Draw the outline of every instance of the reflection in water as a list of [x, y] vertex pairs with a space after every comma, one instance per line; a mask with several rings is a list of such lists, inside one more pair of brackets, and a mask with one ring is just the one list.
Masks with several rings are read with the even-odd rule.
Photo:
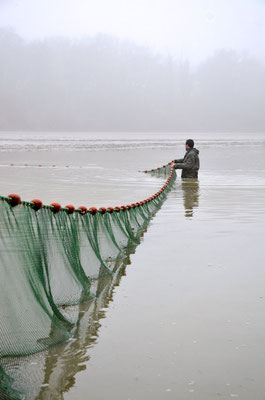
[[199, 181], [196, 179], [183, 179], [182, 181], [183, 201], [185, 212], [185, 216], [190, 218], [193, 217], [193, 209], [198, 207], [199, 205]]
[[[138, 389], [138, 398], [153, 399], [182, 399], [210, 400], [217, 398], [261, 399], [264, 392], [264, 321], [262, 317], [264, 308], [264, 258], [262, 241], [264, 236], [265, 206], [264, 138], [261, 144], [250, 133], [248, 141], [235, 143], [234, 136], [227, 141], [216, 142], [207, 134], [201, 144], [204, 150], [204, 170], [199, 182], [179, 180], [167, 206], [156, 220], [152, 232], [134, 263], [138, 270], [129, 287], [128, 312], [136, 310], [140, 306], [140, 313], [135, 313], [136, 332], [141, 325], [141, 341], [125, 339], [119, 345], [120, 356], [111, 349], [106, 357], [113, 356], [112, 375], [105, 381], [108, 371], [101, 375], [103, 384], [108, 386], [105, 392], [89, 386], [95, 377], [100, 381], [100, 363], [104, 367], [104, 351], [112, 341], [113, 332], [107, 330], [104, 344], [99, 352], [94, 351], [95, 364], [88, 363], [89, 372], [97, 367], [91, 376], [84, 376], [80, 381], [88, 379], [87, 391], [76, 386], [74, 399], [117, 398], [117, 394], [127, 393], [129, 384]], [[48, 172], [48, 168], [41, 170], [45, 184], [40, 185], [38, 169], [24, 170], [19, 175], [7, 169], [1, 180], [2, 192], [8, 193], [11, 186], [27, 198], [31, 195], [25, 174], [31, 174], [40, 197], [53, 201], [54, 191], [64, 198], [70, 193], [72, 202], [79, 202], [80, 194], [87, 192], [86, 202], [104, 200], [105, 204], [120, 203], [120, 193], [129, 199], [133, 193], [142, 197], [141, 193], [151, 192], [155, 181], [150, 179], [149, 187], [135, 178], [135, 171], [143, 166], [159, 165], [159, 159], [171, 160], [172, 149], [166, 150], [167, 142], [163, 150], [120, 152], [87, 152], [40, 152], [2, 152], [1, 156], [8, 164], [16, 158], [28, 163], [28, 156], [37, 164], [47, 158], [46, 162], [68, 164], [70, 158], [78, 165], [89, 158], [89, 162], [106, 167], [101, 174], [96, 174], [94, 169], [80, 169], [80, 173], [69, 178], [69, 170], [53, 177]], [[78, 371], [85, 367], [86, 361], [101, 334], [100, 325], [105, 317], [106, 309], [112, 300], [113, 290], [124, 272], [127, 264], [128, 258], [111, 280], [106, 275], [93, 283], [97, 295], [95, 300], [83, 304], [76, 308], [66, 307], [64, 313], [78, 313], [78, 326], [71, 340], [48, 351], [20, 359], [5, 359], [5, 372], [15, 378], [18, 389], [27, 393], [26, 399], [62, 399], [75, 383]], [[145, 309], [147, 291], [137, 292], [137, 303], [133, 302], [134, 282], [142, 276], [141, 268], [145, 263], [155, 271], [152, 285], [148, 284], [149, 295], [159, 299]], [[131, 355], [131, 364], [125, 369], [126, 348], [130, 343], [134, 344]], [[116, 296], [116, 316], [111, 326], [124, 314]], [[187, 236], [193, 242], [193, 256], [187, 260]], [[140, 362], [143, 377], [136, 381], [133, 374]], [[128, 166], [123, 176], [121, 169], [124, 157]], [[98, 179], [99, 183], [88, 190], [88, 184]], [[165, 392], [165, 388], [171, 388], [168, 383], [172, 381], [172, 392]], [[243, 169], [238, 169], [243, 158], [246, 162]], [[158, 252], [149, 251], [155, 246], [161, 246]], [[111, 190], [112, 182], [117, 182], [117, 189]], [[79, 190], [72, 190], [74, 184], [79, 184]], [[184, 236], [180, 235], [181, 229], [186, 229]], [[150, 356], [150, 349], [155, 347], [154, 353]], [[224, 168], [224, 151], [227, 163]], [[146, 320], [146, 327], [139, 324]], [[175, 325], [175, 317], [181, 322]], [[151, 339], [155, 346], [147, 344]], [[107, 392], [106, 396], [94, 396]], [[121, 177], [116, 175], [117, 171], [121, 171]], [[152, 372], [161, 373], [161, 378]], [[120, 384], [120, 390], [114, 390]], [[119, 396], [125, 399], [130, 396]], [[182, 200], [185, 208], [183, 213]]]
[[[100, 326], [100, 320], [105, 317], [105, 311], [111, 301], [113, 301], [113, 294], [115, 287], [119, 285], [122, 277], [126, 274], [125, 270], [126, 266], [130, 264], [130, 255], [134, 253], [136, 248], [147, 229], [149, 221], [148, 220], [142, 223], [141, 230], [137, 236], [138, 241], [133, 244], [129, 238], [121, 259], [120, 254], [108, 264], [113, 274], [106, 274], [105, 266], [101, 265], [99, 269], [98, 275], [92, 278], [90, 290], [95, 296], [94, 298], [74, 306], [62, 306], [59, 311], [70, 320], [77, 321], [72, 331], [72, 335], [70, 339], [47, 350], [30, 356], [22, 357], [11, 357], [1, 360], [1, 364], [13, 381], [13, 387], [11, 395], [5, 393], [3, 398], [0, 391], [0, 399], [25, 400], [30, 400], [63, 399], [63, 393], [67, 392], [75, 383], [75, 375], [80, 371], [85, 369], [85, 363], [89, 358], [86, 350], [96, 344], [98, 336], [98, 330]], [[57, 326], [51, 321], [50, 330], [48, 337], [40, 338], [36, 341], [48, 343], [52, 342], [53, 337], [56, 332]]]
[[75, 383], [75, 375], [80, 371], [86, 368], [85, 364], [89, 359], [87, 353], [87, 349], [91, 347], [97, 343], [98, 333], [100, 326], [100, 320], [105, 317], [105, 310], [113, 299], [113, 293], [115, 286], [119, 285], [121, 278], [125, 273], [126, 265], [130, 263], [129, 255], [124, 261], [124, 259], [117, 262], [114, 269], [114, 277], [107, 276], [103, 270], [98, 279], [94, 282], [96, 291], [96, 298], [92, 301], [81, 304], [75, 307], [75, 310], [78, 314], [78, 320], [77, 327], [72, 338], [68, 341], [54, 348], [49, 349], [47, 353], [45, 365], [45, 375], [42, 386], [37, 398], [41, 400], [52, 399], [63, 399], [63, 393], [68, 392]]
[[[97, 278], [92, 281], [92, 289], [96, 295], [94, 299], [75, 306], [64, 307], [61, 311], [68, 316], [78, 321], [72, 333], [72, 337], [67, 341], [50, 348], [48, 350], [29, 356], [17, 358], [18, 357], [12, 357], [2, 360], [3, 367], [10, 377], [12, 375], [13, 385], [12, 394], [5, 393], [3, 397], [0, 391], [0, 399], [11, 400], [51, 400], [63, 399], [63, 394], [68, 391], [75, 383], [75, 375], [80, 371], [86, 368], [84, 363], [90, 360], [86, 350], [97, 343], [98, 333], [100, 326], [100, 320], [105, 317], [105, 312], [110, 302], [113, 301], [113, 293], [116, 286], [119, 286], [122, 276], [126, 275], [125, 269], [130, 263], [130, 254], [134, 253], [136, 246], [126, 249], [126, 258], [120, 259], [113, 261], [113, 275], [106, 274], [104, 267], [102, 265]], [[50, 337], [53, 337], [55, 326], [51, 322], [50, 333]], [[38, 339], [41, 340], [48, 340], [51, 338]]]

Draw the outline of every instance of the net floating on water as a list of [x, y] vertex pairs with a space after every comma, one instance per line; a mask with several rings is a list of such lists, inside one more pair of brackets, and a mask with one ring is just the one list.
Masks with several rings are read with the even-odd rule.
[[77, 327], [78, 317], [67, 310], [68, 307], [93, 300], [98, 294], [96, 283], [103, 277], [113, 277], [121, 263], [140, 242], [140, 237], [146, 229], [150, 220], [160, 208], [175, 180], [175, 171], [173, 163], [171, 167], [159, 168], [159, 174], [164, 174], [168, 179], [161, 189], [146, 199], [127, 205], [112, 207], [88, 208], [84, 206], [77, 208], [70, 204], [63, 207], [56, 202], [44, 206], [40, 199], [34, 199], [30, 202], [22, 201], [19, 195], [0, 196], [0, 269], [1, 273], [0, 288], [0, 330], [1, 338], [0, 345], [0, 376], [5, 376], [0, 384], [0, 394], [12, 391], [11, 383], [6, 387], [7, 378], [1, 366], [10, 357], [20, 357], [43, 351], [70, 338]]

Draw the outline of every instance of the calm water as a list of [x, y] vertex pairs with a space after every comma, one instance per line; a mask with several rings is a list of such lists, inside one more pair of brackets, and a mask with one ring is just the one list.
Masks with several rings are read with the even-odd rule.
[[[115, 282], [106, 282], [101, 296], [96, 303], [80, 305], [80, 324], [74, 339], [47, 352], [24, 359], [23, 368], [16, 364], [18, 381], [27, 391], [29, 399], [54, 399], [77, 400], [90, 398], [94, 400], [191, 399], [202, 400], [239, 398], [261, 400], [265, 398], [265, 264], [264, 249], [265, 215], [265, 135], [198, 135], [193, 135], [201, 157], [201, 170], [198, 182], [182, 182], [179, 177], [162, 208], [151, 222], [139, 246], [125, 263], [123, 273]], [[136, 134], [55, 134], [0, 134], [0, 168], [1, 194], [6, 195], [11, 192], [19, 193], [25, 201], [39, 196], [46, 204], [57, 200], [63, 205], [70, 202], [77, 206], [82, 204], [91, 206], [116, 205], [137, 201], [149, 196], [164, 183], [162, 179], [138, 173], [139, 169], [154, 168], [183, 155], [186, 135]]]

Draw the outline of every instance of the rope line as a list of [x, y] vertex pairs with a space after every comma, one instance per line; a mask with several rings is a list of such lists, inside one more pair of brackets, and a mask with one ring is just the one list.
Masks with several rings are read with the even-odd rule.
[[29, 167], [30, 168], [69, 168], [73, 169], [86, 168], [91, 168], [83, 165], [77, 166], [65, 165], [47, 164], [30, 164], [26, 163], [22, 164], [8, 163], [10, 164], [0, 164], [0, 167], [4, 167], [23, 168]]
[[[84, 215], [87, 213], [94, 215], [97, 213], [105, 214], [106, 212], [110, 213], [124, 211], [143, 206], [143, 204], [146, 204], [162, 195], [162, 194], [168, 187], [173, 177], [174, 169], [174, 164], [173, 162], [168, 165], [171, 165], [170, 172], [168, 178], [166, 182], [155, 194], [144, 200], [133, 203], [126, 205], [111, 207], [99, 207], [98, 209], [95, 207], [90, 207], [89, 209], [85, 206], [80, 206], [76, 209], [72, 204], [67, 205], [63, 208], [58, 202], [54, 202], [49, 205], [44, 205], [40, 199], [34, 199], [30, 201], [26, 201], [22, 200], [18, 194], [12, 193], [7, 196], [0, 196], [0, 200], [6, 201], [13, 207], [21, 204], [32, 207], [36, 211], [42, 208], [50, 209], [51, 211], [55, 213], [63, 211], [69, 214], [73, 214], [75, 212]], [[166, 173], [167, 166], [163, 165], [165, 166], [154, 169], [143, 171], [138, 171], [143, 173], [162, 171]]]
[[[115, 285], [118, 277], [122, 275], [130, 261], [129, 257], [140, 243], [150, 221], [162, 205], [176, 178], [174, 163], [147, 172], [155, 172], [167, 178], [162, 187], [153, 195], [141, 201], [125, 205], [103, 208], [81, 206], [76, 209], [73, 205], [61, 206], [57, 201], [45, 206], [40, 199], [28, 201], [21, 200], [20, 195], [12, 193], [7, 196], [0, 196], [0, 318], [0, 399], [26, 400], [25, 390], [30, 390], [31, 375], [26, 368], [17, 372], [18, 359], [23, 364], [23, 357], [47, 350], [51, 347], [70, 340], [78, 334], [81, 324], [80, 304], [100, 305], [105, 295], [110, 299], [112, 294], [105, 289]], [[16, 360], [13, 368], [11, 363]]]

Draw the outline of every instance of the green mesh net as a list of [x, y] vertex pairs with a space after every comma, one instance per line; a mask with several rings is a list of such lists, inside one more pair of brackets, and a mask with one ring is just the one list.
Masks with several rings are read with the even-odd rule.
[[[33, 394], [29, 395], [29, 389], [16, 383], [19, 378], [18, 368], [12, 368], [12, 363], [19, 358], [46, 351], [53, 346], [63, 343], [69, 344], [73, 338], [78, 336], [81, 322], [80, 304], [89, 309], [99, 309], [106, 300], [104, 293], [110, 293], [111, 289], [120, 277], [120, 272], [124, 267], [129, 254], [134, 251], [150, 220], [161, 206], [173, 184], [175, 179], [175, 172], [173, 164], [155, 170], [143, 171], [167, 178], [162, 188], [148, 199], [126, 206], [104, 209], [76, 210], [70, 213], [68, 208], [56, 209], [56, 206], [44, 206], [37, 210], [34, 202], [20, 202], [13, 198], [0, 196], [0, 268], [1, 272], [0, 291], [0, 399], [19, 399], [34, 398]], [[83, 329], [82, 341], [89, 337], [87, 329]]]

